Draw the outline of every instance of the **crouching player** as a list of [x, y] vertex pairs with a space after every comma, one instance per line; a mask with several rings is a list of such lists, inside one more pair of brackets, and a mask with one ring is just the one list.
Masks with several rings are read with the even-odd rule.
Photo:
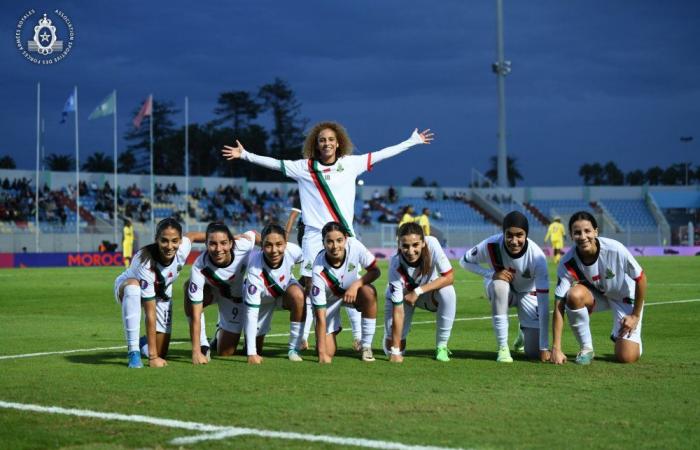
[[563, 364], [567, 359], [560, 349], [564, 310], [580, 347], [575, 363], [583, 365], [591, 364], [594, 356], [589, 315], [594, 312], [612, 309], [613, 323], [610, 339], [615, 343], [615, 358], [622, 363], [635, 363], [642, 354], [641, 332], [644, 301], [646, 296], [647, 280], [642, 268], [624, 245], [612, 239], [599, 237], [596, 219], [589, 212], [581, 211], [570, 217], [569, 232], [575, 244], [560, 261], [558, 268], [558, 282], [555, 291], [556, 302], [553, 318], [553, 336], [552, 363]]
[[[372, 342], [376, 327], [376, 316], [377, 312], [376, 291], [372, 283], [381, 275], [374, 256], [359, 240], [349, 237], [344, 226], [337, 222], [329, 222], [322, 228], [321, 235], [324, 249], [317, 255], [313, 264], [312, 275], [311, 302], [315, 312], [317, 344], [320, 364], [331, 363], [336, 350], [336, 335], [342, 330], [340, 311], [342, 306], [355, 309], [361, 312], [361, 329], [362, 361], [373, 362]], [[361, 268], [367, 271], [361, 278], [359, 274]]]
[[209, 359], [209, 345], [206, 334], [203, 308], [213, 303], [218, 304], [219, 318], [217, 335], [215, 340], [218, 344], [217, 353], [222, 356], [233, 355], [240, 339], [243, 319], [242, 286], [248, 257], [254, 248], [257, 234], [252, 230], [234, 237], [228, 227], [223, 222], [213, 222], [208, 225], [205, 233], [206, 251], [201, 254], [193, 264], [190, 278], [185, 284], [184, 309], [189, 322], [192, 345], [192, 364], [206, 364]]
[[[508, 363], [513, 362], [508, 345], [508, 307], [516, 307], [524, 342], [525, 355], [531, 359], [549, 360], [548, 324], [549, 310], [549, 286], [546, 257], [540, 247], [528, 237], [529, 226], [527, 218], [519, 212], [513, 211], [506, 215], [502, 223], [503, 232], [486, 239], [465, 253], [459, 264], [470, 271], [484, 277], [486, 292], [491, 305], [493, 326], [498, 348], [497, 362]], [[488, 268], [481, 266], [482, 262], [488, 264]]]
[[449, 361], [449, 351], [447, 346], [456, 314], [456, 295], [453, 285], [453, 272], [452, 267], [437, 239], [431, 236], [424, 236], [423, 228], [417, 223], [409, 222], [400, 227], [398, 233], [398, 253], [391, 258], [389, 267], [389, 282], [386, 293], [384, 350], [392, 362], [403, 363], [403, 356], [406, 346], [406, 339], [411, 326], [413, 314], [416, 306], [437, 314], [436, 331], [436, 348], [435, 359], [442, 362]]
[[285, 230], [277, 224], [268, 224], [261, 233], [262, 249], [255, 249], [249, 257], [247, 273], [243, 287], [244, 309], [245, 313], [244, 326], [248, 359], [248, 364], [259, 364], [263, 361], [260, 355], [264, 338], [270, 328], [273, 312], [276, 307], [281, 307], [290, 311], [290, 335], [288, 343], [288, 359], [295, 362], [303, 361], [299, 354], [305, 310], [304, 290], [293, 276], [292, 270], [293, 266], [302, 262], [302, 252], [300, 247], [292, 243], [287, 243]]
[[171, 330], [172, 300], [172, 286], [184, 266], [192, 245], [192, 240], [200, 241], [203, 233], [189, 233], [183, 237], [181, 225], [174, 219], [166, 218], [157, 224], [155, 242], [140, 249], [134, 257], [129, 267], [115, 280], [114, 287], [115, 297], [122, 307], [122, 316], [128, 350], [128, 368], [143, 368], [139, 347], [141, 308], [143, 307], [146, 317], [146, 340], [150, 367], [163, 367], [167, 365], [165, 358], [169, 346]]

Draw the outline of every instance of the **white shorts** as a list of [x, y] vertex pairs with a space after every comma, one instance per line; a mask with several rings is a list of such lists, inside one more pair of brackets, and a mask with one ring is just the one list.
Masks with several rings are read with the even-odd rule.
[[[509, 295], [508, 302], [508, 306], [517, 308], [519, 322], [521, 328], [533, 328], [540, 329], [539, 319], [537, 297], [535, 292], [518, 293], [511, 289]], [[486, 284], [486, 291], [489, 301], [493, 302], [495, 295], [493, 288], [493, 280], [489, 279]]]
[[[611, 340], [616, 341], [621, 325], [621, 321], [625, 315], [630, 315], [633, 311], [634, 307], [633, 303], [610, 299], [602, 294], [591, 290], [594, 300], [594, 305], [589, 311], [590, 314], [601, 311], [612, 310], [612, 315], [613, 321], [611, 333]], [[639, 321], [636, 329], [627, 336], [623, 336], [623, 339], [629, 340], [635, 342], [640, 345], [640, 351], [642, 343], [641, 337], [643, 313], [643, 307], [642, 309]]]
[[302, 248], [303, 260], [300, 274], [304, 277], [312, 277], [312, 270], [314, 261], [319, 252], [323, 250], [323, 241], [321, 231], [312, 227], [307, 226], [305, 229], [302, 242]]
[[283, 301], [281, 297], [276, 298], [269, 296], [263, 296], [261, 299], [261, 303], [259, 311], [257, 336], [267, 335], [271, 329], [271, 323], [274, 311], [277, 309], [283, 309]]
[[340, 298], [335, 298], [331, 297], [328, 301], [326, 309], [326, 330], [327, 334], [331, 334], [336, 333], [342, 330], [342, 321], [340, 312], [342, 308], [347, 308], [347, 312], [354, 311], [359, 312], [354, 305], [344, 303]]
[[[170, 334], [172, 330], [172, 300], [167, 300], [155, 299], [156, 305], [156, 331], [159, 333], [165, 333]], [[114, 291], [115, 301], [121, 305], [121, 300], [119, 296], [119, 291], [122, 284], [129, 278], [126, 273], [122, 273], [115, 281], [114, 286]]]
[[[434, 297], [434, 294], [439, 291], [436, 290], [420, 295], [414, 306], [410, 305], [405, 302], [403, 303], [404, 311], [404, 323], [401, 340], [405, 340], [411, 328], [413, 314], [416, 308], [420, 308], [432, 312], [437, 312], [438, 306], [437, 302]], [[385, 303], [384, 322], [385, 320], [384, 336], [384, 340], [391, 339], [393, 322], [393, 311], [394, 305], [389, 295], [387, 295]]]
[[245, 311], [243, 302], [241, 298], [234, 299], [234, 300], [224, 297], [217, 293], [213, 294], [213, 301], [217, 303], [218, 307], [218, 328], [222, 329], [230, 333], [237, 334], [241, 334], [243, 326]]

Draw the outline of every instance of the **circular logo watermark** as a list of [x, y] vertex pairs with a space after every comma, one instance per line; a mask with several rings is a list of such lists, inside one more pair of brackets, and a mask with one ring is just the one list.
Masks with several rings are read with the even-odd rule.
[[17, 23], [15, 38], [16, 46], [24, 58], [33, 63], [41, 65], [48, 65], [56, 63], [65, 58], [71, 51], [75, 38], [74, 27], [69, 17], [62, 11], [57, 9], [49, 13], [37, 14], [33, 8], [24, 13]]

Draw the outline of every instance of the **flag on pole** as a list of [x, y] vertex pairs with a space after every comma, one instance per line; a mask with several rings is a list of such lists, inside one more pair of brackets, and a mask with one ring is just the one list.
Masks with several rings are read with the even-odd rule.
[[113, 114], [115, 110], [115, 93], [113, 92], [101, 102], [90, 115], [87, 119], [90, 120]]
[[141, 123], [144, 117], [152, 115], [152, 95], [149, 95], [147, 99], [144, 103], [136, 117], [134, 118], [133, 123], [135, 128], [140, 128]]
[[65, 123], [69, 112], [75, 112], [76, 107], [75, 102], [75, 92], [73, 92], [68, 98], [65, 103], [63, 108], [61, 124]]

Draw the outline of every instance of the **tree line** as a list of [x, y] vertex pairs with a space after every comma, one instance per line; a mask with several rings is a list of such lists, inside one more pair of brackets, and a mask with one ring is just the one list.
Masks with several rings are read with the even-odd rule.
[[628, 185], [637, 186], [646, 184], [653, 185], [680, 185], [700, 183], [700, 166], [693, 166], [692, 164], [678, 163], [672, 164], [665, 168], [658, 166], [654, 166], [646, 170], [637, 169], [624, 173], [614, 162], [610, 161], [604, 164], [597, 163], [587, 164], [580, 166], [578, 174], [582, 179], [584, 185]]
[[[251, 164], [226, 162], [221, 156], [221, 148], [226, 144], [234, 144], [236, 139], [244, 143], [246, 149], [261, 155], [270, 155], [280, 159], [300, 159], [308, 120], [301, 116], [301, 105], [294, 92], [286, 81], [276, 78], [273, 82], [263, 85], [255, 92], [239, 90], [220, 92], [214, 112], [214, 119], [205, 123], [189, 123], [189, 171], [190, 175], [205, 176], [245, 177], [257, 181], [279, 181], [285, 179], [281, 172], [272, 171]], [[185, 126], [175, 126], [173, 117], [180, 112], [171, 101], [154, 101], [152, 114], [154, 141], [154, 172], [159, 175], [185, 175]], [[130, 174], [150, 174], [150, 149], [148, 116], [139, 129], [135, 129], [130, 121], [124, 136], [128, 144], [118, 157], [118, 172]], [[114, 162], [112, 157], [102, 152], [95, 152], [82, 163], [81, 170], [92, 172], [114, 172]], [[75, 163], [73, 156], [53, 153], [43, 160], [49, 170], [60, 171], [74, 171]], [[15, 168], [15, 162], [11, 157], [5, 156], [0, 159], [0, 168]], [[267, 130], [258, 120], [269, 118], [273, 129]], [[138, 105], [129, 117], [135, 117], [142, 105]]]

